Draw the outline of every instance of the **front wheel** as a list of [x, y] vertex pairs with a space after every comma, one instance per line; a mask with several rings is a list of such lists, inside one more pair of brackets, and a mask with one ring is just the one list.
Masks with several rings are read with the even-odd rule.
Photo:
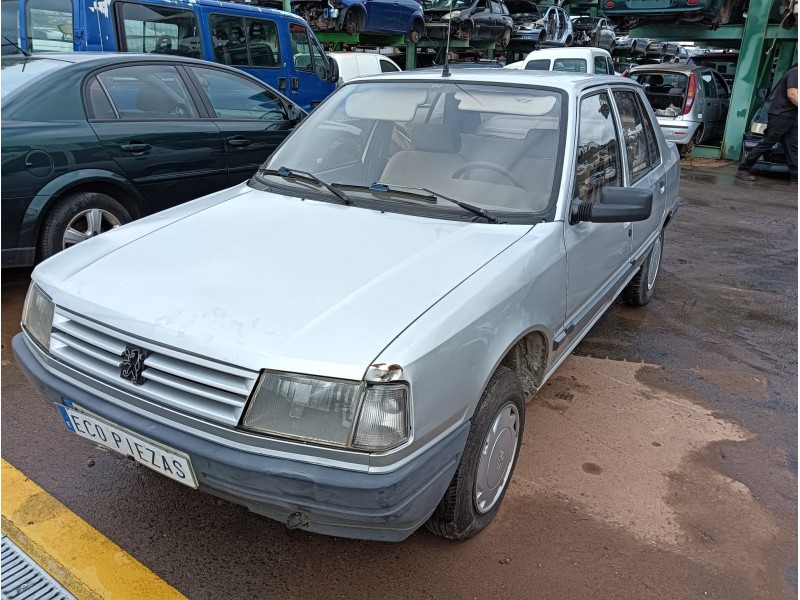
[[131, 221], [128, 211], [118, 202], [106, 194], [91, 192], [81, 192], [67, 197], [60, 201], [48, 215], [44, 223], [40, 239], [40, 259], [44, 260], [62, 250]]
[[470, 431], [459, 466], [445, 494], [426, 525], [431, 532], [444, 538], [460, 541], [473, 537], [487, 526], [495, 517], [508, 486], [517, 460], [524, 430], [525, 408], [522, 384], [514, 372], [502, 366], [492, 375], [473, 416]]
[[639, 271], [623, 290], [623, 300], [627, 303], [634, 306], [642, 306], [646, 304], [650, 301], [659, 270], [663, 249], [663, 229], [653, 244], [647, 258]]

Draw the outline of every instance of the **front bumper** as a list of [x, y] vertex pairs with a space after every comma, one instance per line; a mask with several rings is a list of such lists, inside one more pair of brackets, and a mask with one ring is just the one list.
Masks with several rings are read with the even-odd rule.
[[188, 455], [201, 489], [246, 507], [252, 511], [281, 522], [313, 532], [349, 538], [391, 541], [401, 541], [410, 535], [428, 519], [442, 497], [455, 472], [465, 445], [470, 425], [468, 421], [422, 455], [393, 472], [373, 474], [261, 455], [234, 448], [170, 427], [143, 414], [114, 405], [51, 373], [38, 361], [22, 333], [13, 338], [12, 349], [22, 372], [48, 402], [60, 405], [64, 398], [108, 421]]

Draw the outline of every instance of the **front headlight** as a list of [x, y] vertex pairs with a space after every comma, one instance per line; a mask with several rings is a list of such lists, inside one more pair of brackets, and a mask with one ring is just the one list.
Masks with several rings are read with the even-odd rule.
[[750, 129], [752, 134], [759, 135], [764, 135], [768, 124], [753, 121]]
[[441, 17], [442, 20], [446, 20], [457, 19], [461, 17], [461, 11], [452, 11], [446, 14]]
[[242, 421], [242, 427], [250, 431], [340, 447], [374, 451], [388, 450], [404, 443], [409, 438], [408, 413], [408, 387], [403, 383], [380, 384], [376, 385], [314, 378], [301, 375], [264, 372], [261, 377]]
[[54, 312], [54, 304], [35, 283], [31, 283], [24, 303], [22, 319], [22, 326], [40, 345], [49, 351], [49, 344]]

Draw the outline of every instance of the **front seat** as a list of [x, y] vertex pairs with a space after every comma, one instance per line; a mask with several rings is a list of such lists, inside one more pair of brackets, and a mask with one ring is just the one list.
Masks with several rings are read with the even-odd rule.
[[439, 124], [422, 124], [414, 127], [409, 131], [413, 150], [396, 152], [387, 163], [380, 180], [383, 184], [408, 185], [416, 187], [430, 187], [436, 180], [451, 179], [452, 172], [469, 161], [460, 153], [461, 147], [461, 137], [453, 127]]

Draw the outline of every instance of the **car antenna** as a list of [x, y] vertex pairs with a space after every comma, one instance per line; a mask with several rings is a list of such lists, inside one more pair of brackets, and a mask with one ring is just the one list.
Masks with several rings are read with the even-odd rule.
[[30, 57], [31, 53], [24, 50], [17, 44], [12, 41], [7, 37], [3, 35], [3, 39], [8, 43], [2, 45], [10, 45], [18, 49], [22, 55], [26, 57]]
[[[450, 18], [448, 19], [447, 36], [446, 47], [446, 51], [443, 69], [442, 73], [442, 77], [450, 77], [451, 75], [449, 67], [449, 46], [451, 30], [452, 18], [452, 14], [450, 14]], [[453, 0], [450, 0], [450, 13], [452, 13], [453, 4]]]

